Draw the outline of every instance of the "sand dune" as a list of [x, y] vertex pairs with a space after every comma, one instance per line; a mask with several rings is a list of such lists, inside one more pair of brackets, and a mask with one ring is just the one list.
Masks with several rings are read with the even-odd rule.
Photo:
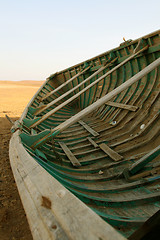
[[43, 83], [45, 81], [0, 81], [0, 117], [4, 117], [5, 115], [6, 114], [10, 116], [11, 117], [20, 117], [26, 106], [29, 101]]
[[3, 85], [7, 85], [22, 86], [20, 85], [29, 86], [41, 86], [44, 81], [40, 81], [30, 80], [14, 81], [2, 80], [0, 80], [0, 86]]

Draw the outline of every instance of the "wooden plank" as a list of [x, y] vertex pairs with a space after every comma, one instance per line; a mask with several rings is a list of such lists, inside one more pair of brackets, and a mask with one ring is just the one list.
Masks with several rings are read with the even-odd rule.
[[131, 105], [125, 104], [120, 103], [109, 101], [104, 104], [115, 107], [124, 109], [132, 111], [136, 111], [138, 108], [139, 107]]
[[123, 157], [123, 156], [120, 155], [109, 147], [104, 143], [100, 144], [99, 146], [101, 149], [102, 150], [113, 159], [113, 160], [118, 161], [124, 158]]
[[67, 146], [64, 142], [58, 142], [61, 147], [67, 156], [69, 160], [70, 160], [73, 165], [73, 166], [78, 167], [82, 166], [81, 165], [77, 159]]
[[[14, 176], [23, 205], [33, 238], [35, 240], [50, 240], [58, 238], [59, 234], [66, 239], [64, 230], [60, 226], [53, 213], [46, 208], [42, 204], [42, 196], [46, 196], [43, 193], [43, 186], [41, 185], [42, 194], [38, 189], [30, 178], [30, 169], [34, 170], [34, 175], [36, 175], [35, 171], [36, 167], [35, 167], [38, 163], [34, 162], [31, 164], [28, 163], [28, 159], [26, 158], [27, 152], [24, 154], [19, 148], [20, 144], [17, 140], [19, 139], [13, 135], [12, 139], [10, 142], [10, 147], [9, 152], [11, 165]], [[51, 228], [52, 224], [57, 226], [58, 234], [52, 231]], [[38, 168], [41, 168], [40, 164]], [[25, 165], [23, 162], [26, 161]], [[20, 150], [21, 156], [19, 153]], [[27, 163], [28, 167], [26, 168]]]
[[90, 127], [84, 122], [81, 120], [77, 122], [79, 123], [79, 124], [83, 126], [86, 130], [94, 136], [99, 136], [99, 133], [98, 133]]
[[92, 145], [96, 148], [100, 147], [98, 145], [92, 138], [88, 137], [87, 138]]

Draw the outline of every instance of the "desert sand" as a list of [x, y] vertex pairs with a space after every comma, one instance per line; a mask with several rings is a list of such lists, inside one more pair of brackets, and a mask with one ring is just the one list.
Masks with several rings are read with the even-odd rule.
[[25, 107], [29, 101], [43, 83], [43, 81], [22, 81], [18, 82], [6, 81], [0, 81], [0, 240], [32, 240], [32, 238], [29, 227], [21, 201], [18, 192], [14, 179], [10, 165], [8, 152], [9, 150], [9, 142], [11, 135], [10, 129], [11, 125], [9, 121], [5, 118], [6, 113], [13, 121], [18, 119], [21, 115]]

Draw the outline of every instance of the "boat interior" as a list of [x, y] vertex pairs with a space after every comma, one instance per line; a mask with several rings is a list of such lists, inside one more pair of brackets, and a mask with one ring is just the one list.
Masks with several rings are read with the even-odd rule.
[[[125, 41], [118, 47], [93, 58], [50, 76], [32, 99], [27, 108], [26, 114], [18, 128], [21, 132], [20, 136], [24, 147], [27, 151], [43, 168], [90, 208], [122, 234], [128, 238], [148, 219], [160, 209], [160, 85], [160, 69], [159, 65], [152, 66], [152, 70], [148, 70], [149, 66], [157, 62], [160, 56], [160, 30], [140, 39]], [[128, 86], [126, 85], [131, 79], [136, 80]], [[137, 74], [143, 73], [142, 77]]]

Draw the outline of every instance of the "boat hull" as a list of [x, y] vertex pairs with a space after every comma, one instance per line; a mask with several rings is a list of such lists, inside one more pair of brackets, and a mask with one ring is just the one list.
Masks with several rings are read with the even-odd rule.
[[[160, 209], [160, 187], [159, 183], [160, 177], [159, 159], [160, 155], [160, 72], [160, 30], [134, 41], [126, 41], [117, 48], [50, 76], [31, 100], [18, 122], [13, 127], [11, 131], [15, 131], [10, 144], [10, 154], [11, 164], [33, 235], [36, 240], [44, 231], [44, 239], [124, 239], [129, 237], [145, 222]], [[30, 203], [32, 207], [31, 213], [29, 209]], [[38, 218], [39, 224], [34, 220]]]

